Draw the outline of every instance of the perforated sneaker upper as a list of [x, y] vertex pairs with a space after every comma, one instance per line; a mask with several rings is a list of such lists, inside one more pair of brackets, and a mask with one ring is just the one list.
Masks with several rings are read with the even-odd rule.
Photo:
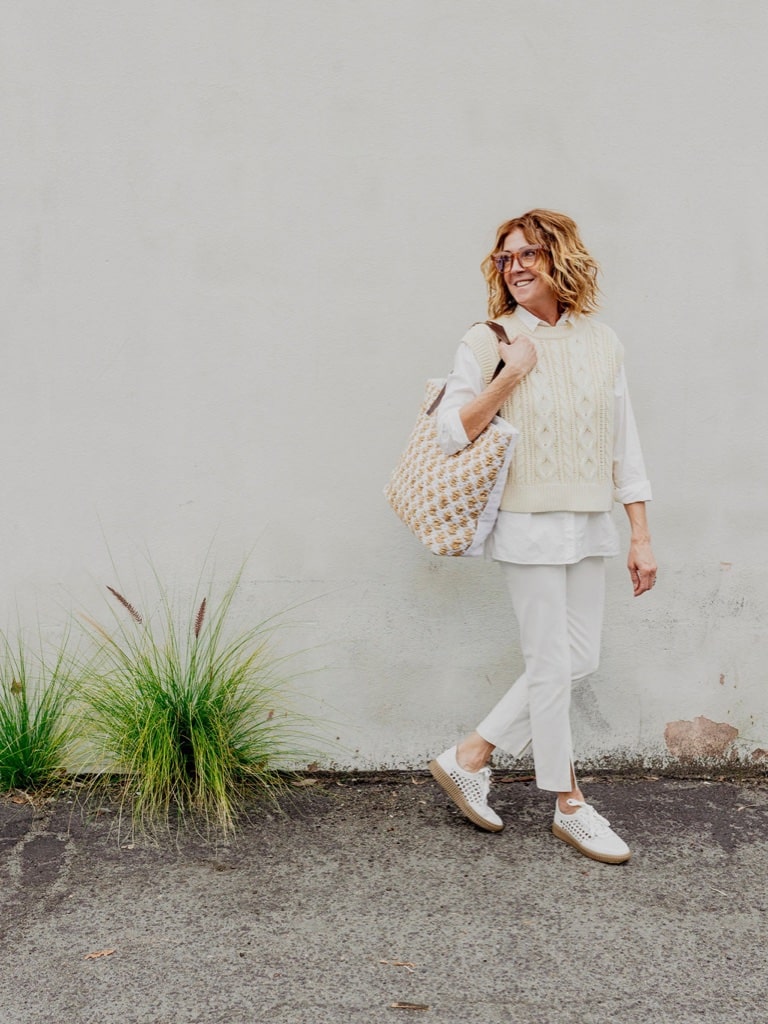
[[568, 798], [567, 803], [579, 809], [572, 814], [564, 814], [556, 804], [555, 813], [555, 824], [562, 831], [573, 837], [576, 845], [594, 853], [615, 856], [629, 855], [629, 848], [619, 836], [611, 829], [609, 821], [598, 813], [590, 804]]
[[[461, 807], [463, 802], [471, 808], [474, 813], [469, 815], [474, 821], [478, 818], [487, 826], [499, 829], [503, 826], [503, 822], [493, 809], [488, 806], [488, 796], [490, 789], [491, 770], [487, 766], [476, 772], [470, 772], [460, 767], [456, 759], [456, 747], [442, 753], [435, 761], [449, 779], [448, 786], [441, 782], [457, 804]], [[455, 786], [455, 792], [450, 792]]]

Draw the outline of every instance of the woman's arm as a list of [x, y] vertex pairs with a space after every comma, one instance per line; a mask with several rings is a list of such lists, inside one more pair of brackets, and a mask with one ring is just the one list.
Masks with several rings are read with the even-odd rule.
[[651, 539], [647, 521], [645, 502], [639, 501], [629, 503], [624, 506], [630, 523], [631, 532], [629, 553], [627, 563], [633, 586], [634, 596], [638, 596], [652, 588], [655, 582], [657, 571], [657, 566], [651, 547]]
[[461, 408], [460, 415], [464, 429], [470, 441], [474, 440], [488, 425], [517, 385], [534, 367], [537, 361], [536, 350], [530, 339], [523, 335], [519, 335], [506, 342], [498, 342], [499, 358], [504, 361], [505, 366], [480, 394]]
[[613, 467], [614, 497], [617, 502], [626, 505], [634, 502], [649, 501], [652, 497], [651, 487], [648, 480], [624, 370], [622, 366], [617, 374], [614, 391], [614, 434]]
[[613, 470], [615, 499], [624, 505], [630, 524], [630, 548], [627, 563], [633, 586], [634, 595], [638, 596], [651, 588], [655, 581], [657, 568], [651, 547], [651, 542], [646, 513], [646, 501], [651, 499], [651, 489], [648, 481], [623, 367], [617, 375], [615, 391], [614, 444], [614, 463]]
[[528, 338], [522, 337], [513, 343], [498, 345], [499, 357], [505, 358], [506, 366], [489, 386], [485, 387], [481, 370], [473, 352], [465, 341], [460, 345], [455, 358], [453, 369], [447, 381], [445, 394], [437, 410], [437, 424], [438, 442], [446, 455], [451, 455], [463, 449], [481, 433], [492, 419], [515, 386], [535, 364], [535, 349]]

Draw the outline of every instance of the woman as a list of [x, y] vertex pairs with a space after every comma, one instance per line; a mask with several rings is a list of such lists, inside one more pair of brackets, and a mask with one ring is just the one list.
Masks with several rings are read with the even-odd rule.
[[[539, 208], [500, 225], [493, 250], [481, 264], [489, 288], [489, 315], [505, 329], [508, 341], [500, 341], [488, 325], [478, 323], [463, 337], [439, 412], [438, 429], [442, 449], [450, 455], [477, 438], [497, 413], [520, 431], [496, 525], [486, 545], [486, 553], [501, 564], [518, 621], [525, 671], [473, 732], [429, 764], [433, 776], [465, 815], [481, 828], [500, 832], [504, 823], [488, 805], [490, 754], [498, 746], [518, 757], [531, 743], [538, 788], [557, 792], [553, 833], [587, 856], [610, 864], [629, 860], [630, 848], [586, 801], [574, 775], [569, 712], [571, 683], [593, 673], [598, 666], [605, 584], [604, 558], [618, 554], [618, 537], [610, 514], [614, 498], [625, 505], [631, 531], [628, 567], [635, 597], [651, 590], [657, 577], [644, 504], [651, 498], [624, 375], [621, 346], [612, 330], [589, 317], [597, 309], [597, 265], [584, 246], [574, 222], [564, 215]], [[500, 358], [505, 366], [491, 381]]]

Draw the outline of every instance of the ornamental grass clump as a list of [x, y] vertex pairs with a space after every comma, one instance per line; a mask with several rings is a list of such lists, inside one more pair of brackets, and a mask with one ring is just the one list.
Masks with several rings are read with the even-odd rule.
[[56, 788], [64, 783], [64, 762], [73, 740], [73, 729], [70, 711], [75, 690], [72, 662], [68, 654], [66, 638], [48, 659], [42, 651], [30, 654], [20, 633], [14, 641], [4, 634], [0, 634], [0, 790]]
[[129, 805], [135, 825], [152, 828], [191, 818], [226, 833], [233, 830], [246, 797], [254, 793], [274, 799], [285, 784], [284, 766], [298, 755], [292, 743], [296, 719], [282, 708], [281, 692], [284, 682], [279, 673], [285, 659], [272, 653], [274, 619], [233, 635], [227, 627], [239, 576], [212, 610], [210, 597], [196, 598], [182, 628], [164, 592], [155, 624], [118, 590], [108, 588], [117, 605], [113, 633], [88, 618], [91, 634], [98, 644], [98, 654], [85, 693], [91, 734], [110, 777], [118, 774], [123, 803]]

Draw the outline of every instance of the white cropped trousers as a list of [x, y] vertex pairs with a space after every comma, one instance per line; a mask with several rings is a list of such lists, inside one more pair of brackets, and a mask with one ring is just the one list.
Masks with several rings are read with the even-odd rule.
[[572, 789], [572, 747], [570, 721], [571, 683], [596, 671], [599, 661], [605, 590], [605, 566], [603, 557], [589, 557], [571, 565], [527, 565], [501, 563], [518, 623], [525, 670], [477, 728], [479, 735], [488, 742], [519, 757], [531, 743], [538, 788], [567, 793]]

